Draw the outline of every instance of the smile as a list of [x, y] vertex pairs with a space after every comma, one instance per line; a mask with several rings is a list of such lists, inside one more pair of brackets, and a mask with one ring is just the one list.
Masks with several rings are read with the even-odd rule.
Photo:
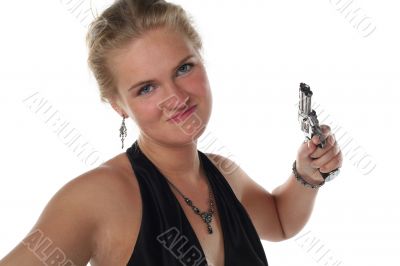
[[196, 109], [197, 105], [195, 105], [189, 108], [185, 111], [176, 115], [171, 118], [166, 121], [168, 121], [176, 123], [179, 123], [183, 121], [193, 113]]

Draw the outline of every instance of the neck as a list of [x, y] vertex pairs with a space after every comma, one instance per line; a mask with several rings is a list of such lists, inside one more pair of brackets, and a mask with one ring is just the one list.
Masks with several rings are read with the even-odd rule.
[[190, 183], [195, 184], [199, 182], [200, 178], [200, 161], [197, 150], [197, 142], [192, 142], [188, 144], [179, 146], [168, 145], [160, 143], [140, 134], [138, 140], [139, 147], [142, 151], [157, 167], [164, 176], [172, 183]]

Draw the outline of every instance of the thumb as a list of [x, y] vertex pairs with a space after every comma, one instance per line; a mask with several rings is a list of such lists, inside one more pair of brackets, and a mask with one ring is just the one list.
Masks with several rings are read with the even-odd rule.
[[303, 143], [300, 147], [298, 151], [298, 154], [300, 158], [308, 159], [311, 154], [316, 150], [318, 144], [316, 144], [313, 142], [317, 140], [313, 139], [317, 136], [314, 136], [311, 140], [307, 140], [309, 141]]
[[320, 140], [318, 136], [316, 135], [312, 137], [312, 139], [307, 142], [307, 150], [308, 154], [306, 155], [309, 155], [313, 153], [317, 147], [317, 146], [320, 142]]

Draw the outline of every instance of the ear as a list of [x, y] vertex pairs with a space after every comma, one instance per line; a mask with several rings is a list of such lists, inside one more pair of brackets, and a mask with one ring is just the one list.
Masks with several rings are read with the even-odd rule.
[[111, 101], [110, 103], [113, 109], [122, 117], [128, 118], [129, 117], [126, 113], [115, 101]]

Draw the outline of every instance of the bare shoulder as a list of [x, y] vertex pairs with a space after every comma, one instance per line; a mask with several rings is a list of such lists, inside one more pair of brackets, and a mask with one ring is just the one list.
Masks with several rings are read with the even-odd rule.
[[[126, 155], [120, 154], [103, 163], [99, 166], [84, 173], [76, 177], [64, 185], [54, 196], [55, 199], [65, 197], [69, 199], [71, 204], [74, 202], [85, 208], [85, 211], [97, 226], [104, 222], [105, 217], [111, 212], [120, 211], [127, 204], [132, 205], [132, 200], [134, 203], [137, 198], [132, 196], [138, 193], [138, 187], [134, 173], [128, 162]], [[114, 219], [118, 219], [118, 217], [111, 217]]]
[[136, 242], [140, 227], [141, 219], [141, 209], [142, 207], [139, 186], [133, 170], [128, 158], [125, 153], [123, 153], [104, 163], [96, 170], [101, 172], [95, 179], [95, 187], [98, 187], [100, 193], [95, 208], [102, 211], [99, 214], [97, 228], [94, 239], [94, 248], [91, 265], [126, 265], [132, 253]]
[[260, 185], [253, 179], [240, 167], [238, 163], [228, 158], [221, 155], [215, 154], [207, 154], [207, 155], [220, 171], [231, 186], [237, 197], [242, 204], [246, 207], [251, 204], [255, 196], [260, 194], [269, 198], [271, 197], [270, 193]]
[[246, 210], [254, 225], [261, 239], [272, 241], [281, 241], [285, 239], [277, 211], [273, 195], [260, 185], [247, 174], [237, 163], [230, 159], [221, 155], [213, 154], [207, 154], [207, 155], [225, 177], [238, 199]]
[[229, 183], [234, 191], [237, 195], [238, 199], [244, 200], [247, 194], [251, 194], [256, 191], [253, 190], [259, 190], [268, 193], [265, 189], [261, 186], [242, 169], [237, 162], [227, 157], [218, 154], [208, 153], [206, 154], [218, 169], [222, 173]]
[[[52, 197], [43, 210], [37, 221], [24, 239], [5, 257], [0, 261], [0, 265], [42, 265], [48, 261], [54, 261], [57, 257], [59, 263], [63, 265], [69, 261], [75, 265], [86, 265], [92, 258], [103, 256], [114, 240], [121, 236], [120, 230], [126, 229], [129, 222], [131, 230], [137, 220], [138, 213], [135, 209], [139, 203], [136, 193], [135, 178], [128, 178], [130, 172], [125, 172], [130, 169], [123, 163], [123, 154], [117, 156], [97, 167], [74, 178], [61, 187]], [[42, 241], [46, 241], [49, 245], [45, 252], [40, 248]], [[119, 259], [120, 252], [113, 259]], [[128, 250], [131, 246], [126, 246]]]
[[243, 188], [244, 182], [248, 182], [248, 178], [249, 178], [236, 162], [228, 158], [218, 154], [210, 153], [205, 153], [210, 160], [212, 162], [225, 178], [231, 187], [239, 201], [242, 201], [243, 193]]

